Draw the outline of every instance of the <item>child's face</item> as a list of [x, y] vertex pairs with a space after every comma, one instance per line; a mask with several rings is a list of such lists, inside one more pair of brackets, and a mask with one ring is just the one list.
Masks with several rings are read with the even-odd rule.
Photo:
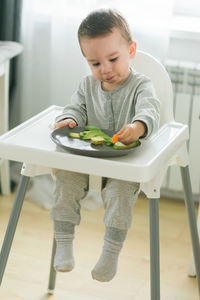
[[133, 51], [135, 54], [135, 46], [133, 42], [129, 43], [125, 39], [118, 28], [113, 28], [111, 33], [104, 36], [100, 36], [95, 38], [89, 38], [85, 37], [81, 39], [81, 47], [91, 69], [92, 73], [94, 77], [102, 82], [102, 88], [108, 91], [113, 90], [123, 84], [128, 77], [130, 73], [129, 64], [129, 60], [134, 56]]

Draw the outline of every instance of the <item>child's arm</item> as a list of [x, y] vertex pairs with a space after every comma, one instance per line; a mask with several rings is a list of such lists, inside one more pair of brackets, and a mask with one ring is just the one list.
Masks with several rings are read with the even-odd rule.
[[141, 137], [145, 136], [147, 132], [147, 127], [145, 123], [141, 121], [135, 121], [131, 124], [124, 125], [118, 133], [118, 140], [123, 143], [125, 144], [129, 144], [137, 140]]
[[77, 125], [75, 121], [73, 119], [69, 118], [68, 118], [66, 119], [65, 119], [55, 124], [54, 129], [54, 130], [59, 128], [69, 126], [67, 127], [73, 128]]

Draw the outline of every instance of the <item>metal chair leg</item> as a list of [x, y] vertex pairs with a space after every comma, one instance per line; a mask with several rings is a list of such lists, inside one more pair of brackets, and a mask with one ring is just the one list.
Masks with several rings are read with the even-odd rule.
[[160, 268], [159, 247], [159, 200], [157, 199], [149, 199], [149, 206], [150, 226], [150, 265], [151, 285], [151, 300], [160, 300]]
[[[196, 277], [196, 272], [195, 267], [193, 254], [190, 261], [190, 263], [188, 273], [189, 276], [192, 277]], [[197, 225], [199, 237], [200, 237], [200, 203], [198, 209]]]
[[24, 199], [25, 195], [28, 185], [30, 177], [25, 176], [21, 175], [19, 184], [12, 210], [7, 228], [4, 239], [1, 251], [0, 258], [0, 284], [1, 284], [5, 269], [10, 251], [15, 232], [20, 214]]
[[56, 272], [53, 266], [54, 259], [56, 248], [56, 242], [54, 238], [53, 240], [52, 253], [51, 257], [50, 272], [49, 276], [48, 289], [48, 294], [53, 294], [55, 287], [56, 276]]
[[184, 191], [185, 193], [185, 202], [187, 211], [191, 237], [193, 250], [193, 254], [195, 263], [197, 278], [199, 293], [200, 296], [200, 246], [198, 233], [197, 226], [195, 209], [193, 200], [191, 184], [189, 172], [189, 167], [187, 166], [185, 167], [180, 167]]

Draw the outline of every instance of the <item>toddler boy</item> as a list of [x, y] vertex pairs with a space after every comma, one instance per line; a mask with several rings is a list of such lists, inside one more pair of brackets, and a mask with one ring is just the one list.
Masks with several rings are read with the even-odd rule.
[[[140, 138], [146, 138], [155, 133], [159, 126], [160, 105], [150, 80], [143, 75], [136, 72], [130, 66], [130, 59], [134, 58], [136, 51], [136, 45], [133, 41], [128, 24], [121, 14], [114, 10], [102, 10], [91, 12], [79, 25], [78, 37], [81, 50], [89, 65], [92, 75], [86, 76], [81, 82], [77, 91], [72, 95], [71, 104], [66, 105], [62, 113], [56, 120], [55, 129], [66, 126], [70, 127], [90, 125], [105, 129], [118, 131], [118, 140], [126, 144], [132, 143]], [[92, 278], [101, 281], [110, 281], [115, 275], [117, 271], [118, 257], [127, 234], [128, 229], [131, 225], [133, 205], [137, 198], [140, 184], [116, 179], [107, 178], [102, 193], [105, 211], [104, 219], [105, 229], [104, 243], [101, 255], [92, 272]], [[60, 170], [55, 170], [55, 203], [50, 211], [54, 222], [54, 233], [57, 246], [54, 263], [56, 271], [71, 271], [74, 266], [73, 243], [75, 228], [80, 222], [80, 200], [84, 198], [88, 189], [88, 175]]]

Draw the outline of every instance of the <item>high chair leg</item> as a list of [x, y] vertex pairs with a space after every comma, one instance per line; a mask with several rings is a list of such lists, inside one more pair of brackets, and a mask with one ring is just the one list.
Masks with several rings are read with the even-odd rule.
[[[192, 277], [196, 277], [196, 273], [194, 261], [193, 254], [190, 261], [190, 263], [188, 273], [189, 276]], [[200, 237], [200, 203], [199, 205], [198, 210], [197, 225], [199, 237]]]
[[149, 207], [150, 227], [150, 265], [151, 285], [151, 300], [160, 300], [160, 268], [159, 247], [159, 200], [157, 199], [149, 199]]
[[15, 232], [20, 214], [26, 192], [30, 178], [26, 176], [22, 175], [21, 175], [15, 199], [12, 210], [7, 228], [2, 247], [0, 257], [0, 284], [1, 284], [4, 273], [11, 247]]
[[56, 276], [56, 272], [53, 266], [55, 253], [56, 249], [56, 242], [54, 237], [53, 241], [52, 252], [51, 258], [50, 271], [49, 277], [48, 288], [48, 294], [53, 294], [55, 287]]
[[198, 233], [197, 226], [195, 208], [192, 195], [191, 180], [190, 182], [189, 167], [187, 166], [185, 167], [180, 167], [184, 191], [185, 193], [185, 203], [187, 211], [191, 237], [192, 243], [194, 260], [196, 269], [197, 279], [199, 291], [199, 296], [200, 294], [200, 246]]

